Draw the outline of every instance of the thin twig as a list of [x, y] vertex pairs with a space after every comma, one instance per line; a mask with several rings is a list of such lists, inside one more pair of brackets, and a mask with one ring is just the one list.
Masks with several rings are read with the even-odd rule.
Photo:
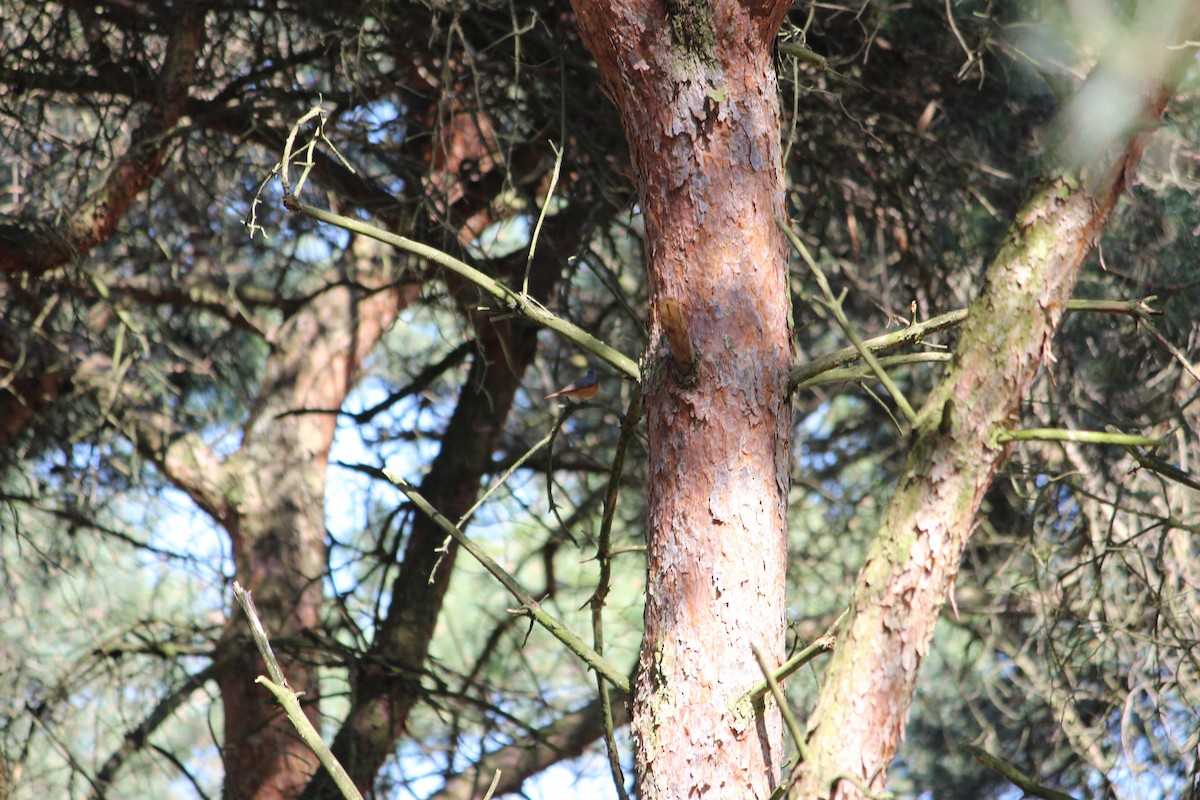
[[501, 769], [496, 769], [492, 780], [482, 800], [489, 800], [493, 797], [502, 774]]
[[[957, 327], [967, 319], [968, 310], [960, 309], [939, 315], [923, 322], [913, 322], [902, 329], [865, 340], [863, 344], [874, 354], [908, 345], [919, 344], [927, 337], [936, 333]], [[859, 359], [860, 353], [856, 347], [848, 346], [793, 369], [789, 377], [789, 388], [793, 390], [826, 382], [823, 378], [823, 373], [845, 366]], [[1137, 300], [1069, 300], [1065, 311], [1128, 315], [1147, 323], [1146, 315], [1161, 314], [1148, 306], [1153, 296]]]
[[910, 425], [915, 423], [917, 416], [915, 411], [899, 388], [882, 367], [854, 328], [845, 314], [842, 304], [844, 298], [835, 298], [827, 279], [801, 240], [787, 225], [780, 221], [779, 226], [815, 277], [825, 297], [825, 304], [831, 311], [861, 357], [896, 402], [903, 416]]
[[560, 173], [563, 155], [563, 148], [558, 148], [551, 141], [550, 145], [555, 155], [554, 165], [546, 197], [542, 205], [530, 242], [522, 286], [522, 294], [527, 296], [530, 271], [542, 225], [547, 214]]
[[1143, 468], [1195, 490], [1200, 491], [1200, 479], [1167, 462], [1144, 453], [1134, 447], [1126, 447], [1127, 451], [1139, 464]]
[[120, 746], [107, 758], [102, 767], [97, 773], [95, 784], [103, 787], [92, 796], [99, 799], [105, 796], [105, 790], [110, 788], [119, 770], [143, 747], [147, 746], [151, 735], [182, 705], [211, 678], [218, 668], [218, 663], [213, 663], [196, 673], [190, 675], [157, 704], [150, 714], [135, 727], [126, 733]]
[[1145, 315], [1139, 315], [1138, 320], [1151, 334], [1182, 366], [1196, 382], [1200, 382], [1200, 371], [1191, 363], [1182, 350], [1165, 338]]
[[770, 667], [758, 646], [752, 646], [752, 651], [764, 676], [765, 681], [774, 700], [779, 707], [785, 723], [800, 753], [800, 764], [808, 760], [807, 750], [804, 740], [803, 732], [788, 705], [785, 697], [777, 682], [773, 679]]
[[[920, 323], [914, 323], [900, 330], [868, 339], [863, 343], [873, 352], [881, 352], [907, 345], [920, 343], [925, 337], [958, 326], [968, 317], [967, 310], [958, 310], [945, 313]], [[815, 379], [827, 371], [848, 365], [860, 357], [859, 350], [851, 345], [796, 368], [790, 374], [789, 385], [793, 390], [802, 385], [810, 385], [821, 382]]]
[[1040, 798], [1044, 800], [1076, 800], [1072, 795], [1044, 786], [1011, 765], [990, 754], [981, 748], [965, 743], [960, 743], [959, 748], [970, 755], [982, 765], [1002, 776], [1016, 786], [1027, 795]]
[[239, 582], [234, 581], [233, 586], [234, 597], [242, 608], [249, 620], [252, 636], [269, 673], [271, 680], [287, 688], [287, 683], [277, 659], [274, 654], [268, 638], [257, 611], [250, 592], [244, 589]]
[[[635, 436], [642, 414], [640, 387], [634, 387], [622, 424], [610, 472], [600, 530], [597, 540], [596, 559], [600, 567], [596, 589], [590, 600], [593, 634], [593, 645], [597, 653], [603, 654], [604, 650], [602, 609], [610, 587], [612, 554], [611, 549], [611, 533], [626, 453]], [[620, 800], [630, 800], [625, 788], [613, 723], [611, 701], [607, 684], [597, 675], [606, 751], [615, 787]]]
[[[795, 654], [777, 669], [772, 672], [770, 677], [777, 682], [781, 682], [818, 655], [832, 651], [836, 640], [836, 633], [846, 618], [849, 612], [847, 607], [821, 636], [817, 637], [812, 643]], [[744, 700], [755, 703], [762, 699], [769, 690], [769, 683], [765, 680], [758, 683], [744, 696]]]
[[609, 364], [626, 376], [636, 381], [640, 380], [640, 370], [636, 362], [580, 328], [555, 315], [531, 298], [510, 288], [503, 283], [438, 249], [390, 232], [366, 222], [323, 210], [288, 197], [284, 204], [290, 209], [312, 219], [340, 227], [350, 232], [369, 237], [419, 256], [456, 273], [503, 303], [505, 311], [518, 314], [557, 333], [583, 350], [591, 353]]
[[[822, 384], [840, 382], [861, 382], [871, 377], [873, 373], [867, 367], [857, 366], [827, 370], [803, 381], [796, 386], [797, 389], [803, 389]], [[885, 368], [918, 363], [945, 363], [951, 361], [952, 355], [946, 352], [921, 352], [882, 357], [878, 359], [880, 366]], [[872, 346], [868, 340], [867, 345]]]
[[484, 551], [480, 546], [433, 507], [419, 492], [416, 487], [386, 469], [383, 474], [406, 495], [411, 502], [473, 557], [509, 591], [521, 604], [517, 612], [526, 615], [539, 624], [612, 684], [626, 693], [630, 692], [629, 680], [609, 662], [597, 653], [564, 624], [543, 609], [537, 599], [524, 590], [516, 580]]
[[346, 771], [321, 739], [319, 734], [308, 719], [300, 705], [297, 693], [286, 686], [259, 675], [254, 681], [268, 689], [284, 709], [288, 718], [294, 725], [301, 738], [314, 753], [331, 776], [345, 800], [362, 800], [362, 796]]
[[234, 580], [233, 589], [235, 598], [247, 616], [255, 643], [271, 677], [258, 676], [254, 681], [268, 689], [284, 709], [287, 716], [301, 737], [328, 772], [346, 800], [363, 800], [353, 781], [322, 739], [300, 706], [299, 695], [289, 687], [271, 647], [269, 640], [258, 615], [250, 593]]
[[552, 434], [548, 433], [513, 462], [500, 478], [492, 484], [460, 518], [457, 523], [457, 527], [461, 528], [464, 524], [486, 500], [508, 481], [514, 472], [518, 469], [530, 458], [551, 440]]

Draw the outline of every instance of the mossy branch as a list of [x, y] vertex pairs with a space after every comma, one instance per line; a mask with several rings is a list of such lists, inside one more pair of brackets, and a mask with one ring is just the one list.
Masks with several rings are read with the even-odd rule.
[[852, 343], [859, 355], [893, 398], [909, 426], [915, 423], [917, 414], [899, 388], [883, 368], [849, 321], [842, 307], [844, 296], [835, 298], [827, 279], [804, 244], [789, 226], [780, 221], [779, 227], [815, 277], [825, 298], [825, 304], [833, 313], [837, 321]]
[[1138, 435], [1114, 432], [1077, 430], [1048, 428], [1032, 428], [999, 432], [996, 437], [997, 443], [1001, 444], [1017, 441], [1060, 441], [1121, 446], [1158, 446], [1163, 443], [1160, 439]]
[[611, 684], [627, 694], [631, 692], [629, 681], [612, 664], [597, 653], [563, 623], [544, 610], [536, 599], [530, 594], [505, 570], [486, 553], [479, 545], [432, 506], [419, 492], [416, 487], [385, 469], [383, 474], [398, 487], [421, 512], [425, 514], [444, 532], [472, 556], [508, 590], [521, 604], [515, 612], [529, 617], [539, 624]]
[[253, 639], [263, 659], [270, 677], [258, 676], [255, 681], [268, 689], [280, 704], [302, 739], [313, 752], [331, 776], [345, 800], [362, 800], [362, 796], [348, 774], [324, 742], [300, 706], [299, 694], [290, 688], [270, 645], [269, 640], [258, 615], [250, 593], [235, 580], [233, 587], [234, 596], [249, 620]]
[[[776, 682], [784, 681], [801, 667], [823, 653], [832, 652], [836, 639], [837, 632], [849, 613], [849, 609], [845, 609], [823, 634], [791, 657], [778, 668], [771, 672], [769, 678]], [[755, 685], [739, 702], [758, 703], [770, 690], [769, 682], [765, 679]]]
[[503, 311], [517, 314], [550, 330], [611, 365], [621, 373], [636, 381], [640, 380], [640, 371], [636, 362], [577, 326], [557, 316], [527, 295], [512, 289], [503, 283], [438, 249], [379, 228], [373, 224], [320, 209], [288, 197], [284, 204], [290, 209], [312, 219], [339, 227], [350, 232], [365, 236], [414, 254], [456, 273], [500, 301], [504, 306]]
[[[504, 313], [516, 314], [549, 329], [608, 363], [632, 380], [640, 381], [640, 371], [636, 362], [585, 331], [553, 314], [523, 291], [517, 291], [443, 251], [382, 229], [371, 223], [327, 211], [302, 202], [298, 199], [313, 165], [313, 154], [318, 143], [326, 145], [349, 171], [354, 172], [353, 167], [336, 149], [324, 132], [326, 113], [318, 106], [311, 109], [294, 124], [289, 132], [282, 157], [256, 193], [245, 223], [253, 235], [262, 228], [256, 222], [255, 210], [266, 184], [275, 174], [280, 174], [285, 208], [314, 220], [332, 225], [376, 240], [421, 257], [452, 271], [502, 302]], [[307, 142], [297, 152], [295, 145], [300, 129], [311, 120], [316, 120], [316, 128]], [[289, 171], [294, 164], [303, 168], [299, 179], [293, 189]], [[556, 150], [556, 176], [561, 153]], [[542, 216], [551, 199], [548, 193]]]
[[982, 765], [1000, 775], [1017, 787], [1028, 796], [1040, 798], [1044, 800], [1076, 800], [1072, 795], [1044, 786], [1006, 762], [988, 753], [984, 749], [962, 742], [960, 749], [970, 755]]
[[[1163, 338], [1148, 318], [1163, 313], [1152, 308], [1149, 304], [1155, 296], [1135, 300], [1077, 299], [1068, 301], [1065, 311], [1124, 315], [1132, 317], [1147, 329], [1181, 364], [1194, 377], [1200, 382], [1200, 371], [1190, 364], [1179, 349]], [[905, 346], [919, 344], [928, 336], [957, 327], [968, 318], [968, 310], [960, 309], [942, 314], [922, 322], [913, 322], [899, 330], [864, 340], [862, 344], [872, 353], [884, 352]], [[789, 387], [792, 391], [838, 380], [855, 380], [860, 379], [847, 373], [826, 375], [859, 359], [862, 355], [856, 346], [851, 345], [794, 368], [789, 377]], [[940, 355], [923, 354], [914, 361], [929, 361], [948, 360]], [[885, 366], [895, 365], [901, 362], [881, 362]]]

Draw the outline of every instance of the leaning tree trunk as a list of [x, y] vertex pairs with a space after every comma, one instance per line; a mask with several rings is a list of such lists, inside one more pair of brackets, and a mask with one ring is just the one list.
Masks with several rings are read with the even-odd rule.
[[[1093, 96], [1088, 87], [1111, 86], [1114, 73], [1120, 75], [1122, 91], [1133, 83], [1130, 131], [1081, 165], [1078, 153], [1060, 156], [1021, 208], [960, 333], [952, 364], [921, 410], [905, 467], [857, 582], [850, 621], [829, 666], [816, 709], [810, 719], [806, 761], [790, 798], [859, 798], [882, 793], [909, 711], [920, 665], [930, 645], [936, 621], [954, 581], [982, 499], [1009, 452], [997, 435], [1019, 424], [1019, 409], [1039, 368], [1048, 361], [1054, 333], [1084, 264], [1139, 162], [1145, 143], [1195, 53], [1166, 46], [1200, 34], [1200, 9], [1187, 0], [1177, 5], [1178, 19], [1148, 18], [1121, 40], [1119, 58], [1097, 66], [1079, 96]], [[1129, 49], [1139, 52], [1138, 69], [1130, 70]]]
[[637, 776], [641, 797], [767, 797], [777, 784], [783, 755], [777, 711], [756, 717], [738, 711], [736, 699], [762, 677], [751, 649], [757, 645], [770, 661], [783, 657], [786, 511], [791, 413], [786, 381], [792, 358], [785, 248], [776, 224], [784, 214], [778, 103], [770, 42], [790, 3], [679, 2], [576, 2], [582, 36], [597, 60], [608, 93], [620, 111], [637, 178], [645, 222], [651, 298], [651, 343], [644, 365], [644, 394], [650, 453], [647, 592], [644, 639], [633, 713]]

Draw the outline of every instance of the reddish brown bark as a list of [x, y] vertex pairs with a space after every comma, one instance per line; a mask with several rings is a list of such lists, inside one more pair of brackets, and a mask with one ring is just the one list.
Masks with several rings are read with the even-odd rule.
[[650, 458], [646, 627], [632, 717], [641, 797], [767, 797], [776, 785], [784, 757], [777, 711], [757, 716], [735, 709], [736, 699], [761, 677], [751, 649], [757, 645], [770, 660], [782, 658], [790, 406], [785, 383], [791, 357], [785, 250], [775, 222], [784, 215], [776, 81], [770, 43], [788, 3], [732, 3], [583, 2], [575, 2], [583, 37], [600, 66], [606, 89], [620, 111], [637, 178], [645, 221], [651, 292], [651, 342], [643, 380]]
[[0, 273], [40, 273], [81, 257], [109, 238], [133, 201], [157, 176], [173, 143], [172, 131], [178, 123], [188, 100], [188, 92], [195, 78], [197, 57], [203, 42], [206, 9], [199, 2], [182, 5], [165, 46], [165, 57], [153, 98], [125, 153], [115, 161], [106, 181], [80, 206], [65, 216], [66, 222], [59, 228], [39, 228], [32, 225], [0, 226]]
[[[369, 652], [354, 667], [355, 702], [330, 747], [360, 789], [369, 791], [382, 765], [392, 756], [414, 706], [424, 696], [421, 682], [439, 614], [452, 576], [458, 546], [451, 544], [444, 556], [441, 550], [446, 537], [430, 518], [415, 517], [396, 578], [392, 585], [388, 610]], [[451, 280], [462, 307], [474, 309], [470, 317], [476, 336], [476, 354], [436, 457], [421, 484], [420, 493], [449, 519], [459, 519], [476, 501], [483, 476], [489, 468], [524, 373], [536, 354], [538, 328], [526, 324], [494, 321], [492, 313], [482, 309], [476, 288]], [[544, 302], [551, 296], [567, 254], [575, 248], [583, 208], [562, 214], [540, 240], [530, 273], [530, 295]], [[308, 800], [340, 798], [341, 794], [323, 770], [315, 775], [302, 796]]]
[[[0, 274], [29, 273], [38, 274], [81, 258], [110, 236], [133, 201], [156, 177], [172, 144], [171, 130], [175, 127], [187, 103], [189, 89], [195, 77], [196, 63], [203, 40], [205, 11], [200, 4], [189, 4], [178, 16], [164, 47], [166, 56], [140, 126], [133, 133], [125, 153], [117, 159], [104, 183], [81, 206], [62, 216], [67, 220], [60, 228], [45, 224], [0, 224]], [[77, 364], [52, 356], [52, 363], [42, 365], [0, 389], [0, 443], [4, 443], [21, 431], [39, 409], [55, 401], [70, 385]], [[13, 351], [32, 346], [33, 341], [0, 342], [0, 350]], [[27, 354], [23, 353], [12, 362], [26, 364]], [[42, 361], [40, 354], [31, 361]]]
[[[243, 428], [241, 449], [221, 462], [190, 437], [169, 447], [162, 466], [171, 480], [222, 525], [230, 537], [236, 578], [251, 591], [267, 631], [277, 642], [292, 642], [318, 627], [326, 559], [324, 498], [327, 458], [335, 430], [336, 417], [324, 410], [340, 407], [354, 383], [358, 367], [408, 298], [391, 288], [361, 298], [356, 290], [341, 286], [322, 293], [280, 328], [260, 391], [261, 407]], [[245, 620], [235, 614], [218, 649], [218, 679], [224, 712], [225, 795], [246, 800], [281, 800], [298, 796], [317, 767], [315, 757], [295, 733], [293, 726], [253, 680], [266, 671], [246, 635]], [[275, 651], [291, 687], [303, 692], [302, 703], [315, 725], [320, 695], [316, 664], [286, 643]], [[314, 408], [316, 413], [293, 413]]]
[[[810, 723], [807, 758], [791, 798], [857, 798], [865, 796], [860, 787], [882, 794], [890, 765], [903, 734], [919, 669], [930, 643], [938, 616], [952, 587], [982, 499], [1009, 451], [996, 443], [996, 434], [1019, 425], [1019, 409], [1039, 368], [1046, 362], [1057, 325], [1083, 266], [1140, 159], [1148, 134], [1142, 131], [1117, 144], [1076, 175], [1059, 165], [1025, 203], [989, 271], [988, 280], [963, 326], [951, 366], [922, 409], [902, 476], [857, 582], [850, 621], [826, 673], [826, 681]], [[1188, 56], [1160, 60], [1144, 77], [1147, 87], [1140, 119], [1145, 123], [1161, 118]], [[1187, 30], [1196, 33], [1200, 12], [1193, 9]], [[1168, 43], [1157, 39], [1151, 49]]]

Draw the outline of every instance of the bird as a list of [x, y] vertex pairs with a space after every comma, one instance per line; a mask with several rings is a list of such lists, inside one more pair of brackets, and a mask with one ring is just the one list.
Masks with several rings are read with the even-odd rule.
[[575, 399], [588, 399], [596, 395], [598, 388], [598, 378], [594, 369], [589, 369], [583, 377], [571, 383], [559, 390], [546, 396], [545, 400], [563, 396]]

